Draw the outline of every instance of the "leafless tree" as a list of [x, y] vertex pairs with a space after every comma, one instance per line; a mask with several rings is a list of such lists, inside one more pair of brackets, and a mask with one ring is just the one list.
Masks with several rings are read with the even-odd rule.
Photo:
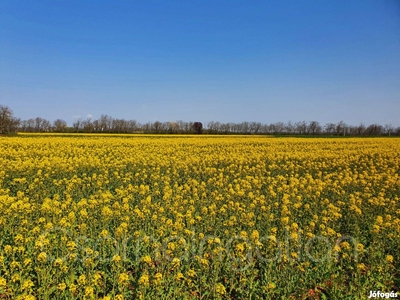
[[81, 128], [82, 123], [82, 119], [81, 118], [77, 118], [73, 123], [73, 128], [74, 132], [78, 132]]
[[152, 127], [153, 127], [151, 122], [146, 122], [148, 123], [143, 124], [141, 128], [144, 133], [150, 133], [152, 131]]
[[132, 133], [136, 132], [140, 127], [140, 124], [135, 120], [129, 120], [127, 123], [128, 131]]
[[212, 121], [207, 124], [208, 132], [209, 133], [213, 134], [217, 134], [220, 133], [220, 129], [221, 123], [217, 121], [218, 122]]
[[13, 112], [10, 108], [6, 106], [0, 105], [0, 134], [16, 132], [18, 128], [20, 122], [21, 121], [13, 116]]
[[160, 133], [161, 131], [162, 123], [158, 121], [157, 121], [153, 123], [152, 126], [152, 131], [155, 133]]
[[110, 116], [106, 115], [101, 115], [99, 119], [100, 131], [103, 132], [110, 132], [112, 125], [112, 118]]
[[345, 136], [346, 134], [347, 124], [346, 124], [342, 121], [340, 121], [336, 126], [335, 131], [336, 129], [336, 135], [341, 135]]
[[80, 125], [80, 129], [83, 129], [81, 130], [88, 133], [92, 133], [94, 130], [94, 126], [92, 121], [91, 118], [87, 118], [87, 119], [82, 121]]
[[51, 124], [49, 120], [44, 119], [40, 117], [38, 117], [34, 119], [34, 131], [37, 132], [49, 132], [51, 128]]
[[365, 134], [365, 130], [366, 128], [364, 124], [362, 123], [360, 123], [356, 128], [356, 133], [354, 134], [359, 135], [360, 135], [360, 136]]
[[291, 134], [295, 132], [295, 125], [291, 123], [293, 122], [289, 121], [288, 122], [285, 126], [285, 129], [286, 133]]
[[367, 135], [381, 135], [383, 130], [383, 127], [381, 125], [377, 124], [372, 124], [368, 126], [365, 131]]
[[385, 134], [387, 134], [388, 136], [392, 136], [390, 135], [394, 132], [394, 128], [392, 124], [385, 124], [384, 126], [384, 130]]
[[31, 119], [26, 120], [22, 121], [21, 122], [20, 130], [24, 132], [34, 132], [35, 130], [35, 120], [31, 118]]
[[315, 121], [310, 121], [308, 125], [308, 133], [313, 135], [318, 134], [320, 134], [322, 130], [321, 126], [320, 126], [319, 122]]
[[261, 123], [259, 122], [251, 122], [250, 125], [250, 133], [257, 134], [258, 134], [261, 127]]
[[335, 133], [335, 131], [336, 125], [333, 123], [328, 123], [324, 126], [325, 130], [326, 135], [327, 134], [331, 134]]
[[296, 133], [302, 135], [302, 134], [306, 134], [307, 127], [307, 123], [304, 121], [300, 121], [302, 122], [297, 122], [295, 123]]
[[59, 132], [65, 132], [67, 127], [67, 123], [66, 121], [61, 119], [58, 119], [54, 121], [53, 124], [54, 131]]

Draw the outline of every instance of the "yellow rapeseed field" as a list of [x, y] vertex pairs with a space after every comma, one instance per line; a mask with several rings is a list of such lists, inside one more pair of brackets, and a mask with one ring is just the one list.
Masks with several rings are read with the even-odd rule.
[[65, 136], [26, 135], [17, 137], [0, 137], [0, 298], [5, 299], [342, 299], [366, 299], [371, 291], [394, 292], [400, 288], [400, 139], [378, 138], [268, 138], [260, 136], [115, 136], [87, 135]]

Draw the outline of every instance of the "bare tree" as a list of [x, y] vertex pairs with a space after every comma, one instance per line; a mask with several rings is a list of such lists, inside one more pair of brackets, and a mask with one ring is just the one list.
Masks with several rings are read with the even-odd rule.
[[77, 118], [73, 123], [73, 128], [74, 132], [78, 132], [81, 128], [82, 119], [81, 118]]
[[245, 121], [239, 124], [240, 128], [240, 133], [242, 133], [246, 134], [250, 133], [250, 127], [249, 122]]
[[122, 119], [112, 119], [111, 126], [109, 130], [109, 132], [120, 133], [126, 133], [127, 131], [128, 125], [126, 120]]
[[42, 129], [42, 118], [38, 117], [34, 119], [35, 124], [34, 127], [36, 132], [40, 132]]
[[356, 129], [356, 135], [363, 135], [365, 134], [365, 130], [366, 128], [364, 124], [363, 123], [359, 123], [361, 124], [357, 126]]
[[54, 131], [59, 132], [65, 132], [67, 127], [67, 123], [66, 121], [61, 119], [58, 119], [53, 122]]
[[306, 133], [307, 127], [307, 123], [304, 121], [300, 121], [302, 122], [297, 122], [295, 123], [296, 133], [301, 135]]
[[341, 135], [345, 136], [346, 134], [347, 125], [342, 121], [340, 121], [336, 126], [336, 133], [337, 135]]
[[101, 128], [100, 121], [96, 119], [96, 121], [95, 119], [92, 123], [94, 132], [101, 132]]
[[224, 134], [226, 134], [230, 133], [231, 130], [230, 123], [222, 123], [220, 126], [220, 132]]
[[152, 127], [153, 127], [151, 122], [146, 122], [148, 123], [143, 124], [141, 128], [144, 133], [150, 133], [152, 129]]
[[99, 120], [100, 130], [102, 132], [110, 132], [112, 125], [112, 118], [110, 116], [106, 115], [101, 115]]
[[17, 131], [20, 121], [20, 120], [14, 117], [12, 111], [9, 107], [0, 105], [0, 134], [15, 132]]
[[20, 129], [25, 132], [34, 132], [35, 130], [35, 120], [31, 118], [32, 119], [25, 120], [21, 122], [21, 126]]
[[367, 135], [381, 135], [383, 130], [383, 127], [381, 125], [377, 124], [372, 124], [366, 128], [366, 131], [365, 129]]
[[140, 124], [135, 120], [129, 120], [127, 123], [128, 132], [133, 133], [137, 131], [140, 126]]
[[285, 130], [286, 127], [284, 123], [282, 122], [277, 122], [273, 125], [275, 126], [275, 130], [276, 134], [282, 134], [286, 133]]
[[220, 131], [220, 129], [221, 123], [217, 121], [217, 122], [212, 121], [207, 124], [208, 132], [208, 133], [215, 134], [219, 133]]
[[286, 133], [291, 134], [295, 132], [295, 125], [291, 123], [293, 122], [289, 121], [288, 122], [285, 126], [285, 129]]
[[335, 131], [336, 125], [333, 123], [328, 123], [324, 126], [325, 128], [325, 133], [328, 134], [333, 134]]
[[261, 127], [261, 123], [259, 122], [251, 122], [250, 125], [250, 132], [254, 134], [258, 134], [259, 131]]
[[42, 128], [43, 132], [50, 132], [52, 128], [51, 123], [49, 120], [43, 119], [42, 120]]
[[157, 121], [153, 123], [152, 126], [152, 131], [158, 134], [159, 133], [161, 132], [162, 124], [161, 122]]
[[93, 122], [92, 122], [91, 118], [87, 118], [86, 120], [81, 121], [80, 128], [83, 131], [88, 133], [92, 133], [94, 130]]
[[320, 134], [322, 130], [321, 126], [320, 126], [319, 122], [315, 121], [310, 121], [308, 125], [308, 133], [313, 135], [318, 134]]
[[33, 119], [34, 125], [34, 130], [32, 131], [39, 132], [49, 132], [51, 129], [51, 124], [49, 120], [44, 119], [40, 117], [36, 117], [38, 118]]
[[178, 121], [177, 122], [178, 128], [178, 132], [181, 133], [183, 133], [185, 130], [186, 125], [185, 124], [187, 123], [181, 120]]
[[167, 129], [168, 133], [173, 134], [174, 134], [178, 133], [179, 129], [179, 126], [177, 122], [168, 122], [168, 127]]
[[384, 126], [384, 130], [385, 134], [386, 134], [390, 137], [393, 132], [394, 132], [394, 128], [392, 124], [385, 124]]

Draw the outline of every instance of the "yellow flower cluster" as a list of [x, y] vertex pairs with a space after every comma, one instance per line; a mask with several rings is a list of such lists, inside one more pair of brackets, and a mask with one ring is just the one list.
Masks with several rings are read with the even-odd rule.
[[[27, 135], [13, 138], [0, 137], [0, 294], [2, 298], [73, 299], [101, 299], [160, 298], [173, 285], [180, 298], [199, 298], [204, 293], [210, 297], [264, 298], [263, 288], [275, 298], [292, 289], [282, 287], [293, 272], [299, 278], [326, 271], [323, 262], [331, 264], [332, 278], [341, 272], [346, 276], [345, 266], [353, 264], [360, 277], [374, 270], [385, 278], [379, 282], [392, 282], [399, 265], [400, 213], [400, 140], [385, 138], [308, 139], [294, 138], [267, 138], [260, 136], [107, 136], [95, 135], [59, 136]], [[294, 283], [295, 297], [300, 298], [308, 292], [307, 278]], [[336, 280], [339, 285], [348, 280]], [[369, 280], [359, 280], [355, 282], [373, 282]]]

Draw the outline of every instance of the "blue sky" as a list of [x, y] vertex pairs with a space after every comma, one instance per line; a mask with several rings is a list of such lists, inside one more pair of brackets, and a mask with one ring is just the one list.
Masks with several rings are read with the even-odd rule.
[[135, 119], [141, 122], [182, 120], [207, 122], [211, 120], [225, 122], [258, 121], [263, 123], [316, 120], [323, 124], [342, 120], [351, 125], [374, 123], [400, 125], [400, 0], [330, 0], [225, 1], [219, 0], [147, 1], [74, 1], [40, 0], [34, 1], [2, 0], [0, 4], [0, 104], [9, 106], [19, 118], [26, 119], [39, 116], [51, 120], [61, 118], [72, 124], [74, 118], [107, 114], [116, 118]]

